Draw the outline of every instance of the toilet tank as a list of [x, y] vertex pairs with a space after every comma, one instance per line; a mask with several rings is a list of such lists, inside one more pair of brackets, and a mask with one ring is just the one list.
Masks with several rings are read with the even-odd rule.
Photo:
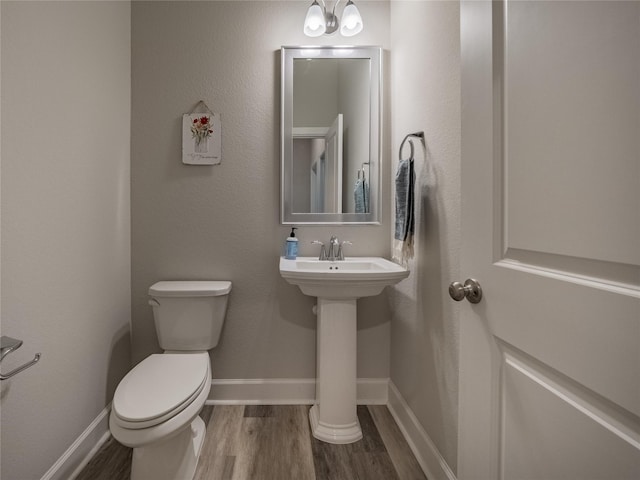
[[213, 349], [218, 343], [226, 314], [228, 295], [231, 289], [231, 281], [160, 281], [149, 288], [150, 301], [153, 311], [157, 335], [162, 350], [192, 351]]

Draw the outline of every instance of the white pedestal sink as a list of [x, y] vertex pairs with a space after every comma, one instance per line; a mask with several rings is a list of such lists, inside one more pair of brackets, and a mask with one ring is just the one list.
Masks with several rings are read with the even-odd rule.
[[355, 442], [363, 437], [356, 413], [356, 398], [357, 298], [378, 295], [388, 285], [397, 283], [409, 275], [408, 270], [380, 257], [354, 257], [341, 261], [323, 261], [310, 257], [300, 257], [296, 260], [280, 259], [280, 273], [285, 280], [299, 287], [304, 294], [318, 298], [316, 401], [309, 414], [312, 431], [315, 438], [331, 443], [342, 444]]

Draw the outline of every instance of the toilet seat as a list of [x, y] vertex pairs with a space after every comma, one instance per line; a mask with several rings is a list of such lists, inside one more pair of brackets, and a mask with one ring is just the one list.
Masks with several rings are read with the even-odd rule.
[[120, 443], [124, 445], [135, 449], [138, 448], [146, 449], [151, 448], [155, 445], [178, 434], [196, 420], [208, 397], [210, 389], [208, 387], [203, 389], [194, 401], [174, 416], [163, 422], [151, 427], [136, 429], [127, 428], [120, 425], [117, 416], [112, 409], [109, 420], [109, 428], [114, 438]]
[[157, 425], [175, 416], [190, 405], [210, 383], [209, 357], [207, 351], [198, 353], [156, 354], [149, 356], [128, 373], [120, 383], [115, 393], [112, 408], [114, 422], [125, 429], [143, 429]]

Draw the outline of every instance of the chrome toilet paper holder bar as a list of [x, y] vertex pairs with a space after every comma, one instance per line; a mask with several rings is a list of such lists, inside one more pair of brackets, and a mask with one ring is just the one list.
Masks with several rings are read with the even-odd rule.
[[[22, 340], [16, 339], [4, 335], [0, 337], [0, 363], [4, 358], [5, 356], [13, 352], [22, 346], [23, 342]], [[5, 374], [0, 372], [0, 380], [5, 380], [23, 371], [32, 366], [40, 360], [41, 354], [36, 352], [34, 359], [23, 365], [16, 368]]]

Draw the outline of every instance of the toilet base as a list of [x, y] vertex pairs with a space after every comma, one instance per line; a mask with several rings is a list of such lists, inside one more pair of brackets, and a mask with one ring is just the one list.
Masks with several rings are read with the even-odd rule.
[[189, 426], [179, 433], [161, 442], [142, 447], [134, 448], [133, 453], [131, 473], [131, 480], [174, 480], [178, 479], [185, 480], [191, 480], [194, 476], [198, 460], [204, 440], [206, 429], [204, 421], [197, 415]]

